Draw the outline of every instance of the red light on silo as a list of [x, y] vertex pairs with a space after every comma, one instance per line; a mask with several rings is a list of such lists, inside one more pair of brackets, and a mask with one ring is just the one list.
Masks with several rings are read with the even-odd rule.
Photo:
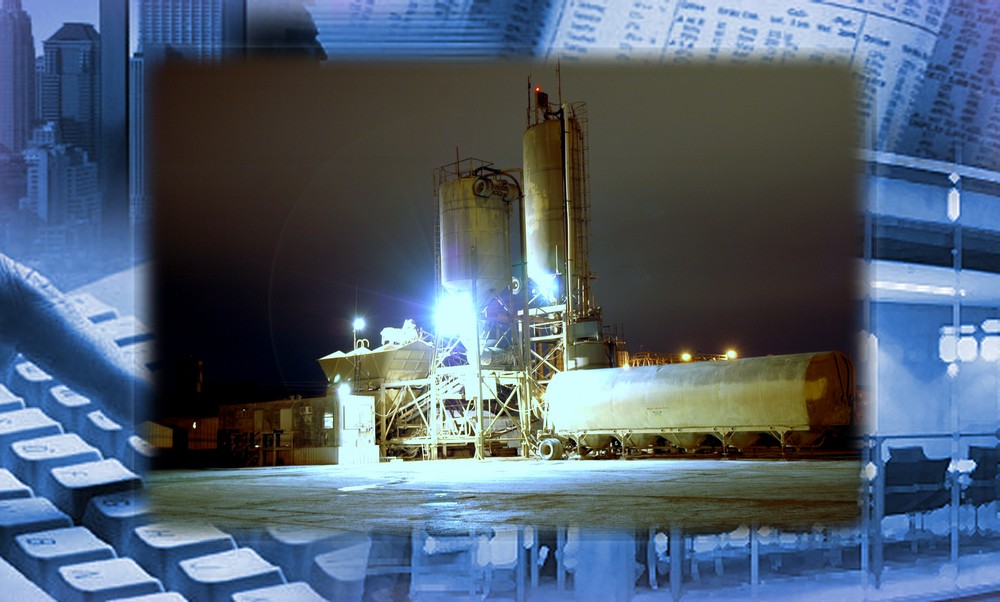
[[536, 87], [535, 90], [536, 93], [541, 91], [541, 88], [540, 87]]

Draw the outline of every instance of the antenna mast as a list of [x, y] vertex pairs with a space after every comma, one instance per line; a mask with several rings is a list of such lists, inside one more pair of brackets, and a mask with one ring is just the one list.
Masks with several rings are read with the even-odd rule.
[[559, 57], [557, 55], [557, 65], [556, 69], [557, 75], [557, 88], [558, 102], [560, 107], [562, 106], [561, 87], [561, 62]]

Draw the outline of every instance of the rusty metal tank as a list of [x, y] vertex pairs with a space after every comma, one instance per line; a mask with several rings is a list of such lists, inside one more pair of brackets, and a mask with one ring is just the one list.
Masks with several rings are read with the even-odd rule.
[[714, 438], [734, 448], [752, 444], [760, 435], [769, 435], [788, 446], [815, 445], [826, 432], [851, 427], [855, 383], [852, 363], [846, 355], [838, 351], [651, 366], [562, 372], [552, 379], [545, 394], [552, 430], [561, 439], [573, 439], [586, 448], [598, 448], [608, 445], [614, 437], [630, 447], [648, 447], [661, 437], [679, 448], [695, 449]]
[[508, 188], [494, 185], [494, 181], [486, 177], [464, 176], [441, 183], [439, 188], [442, 286], [452, 292], [472, 292], [474, 284], [480, 302], [506, 288], [511, 283], [511, 266], [509, 238]]

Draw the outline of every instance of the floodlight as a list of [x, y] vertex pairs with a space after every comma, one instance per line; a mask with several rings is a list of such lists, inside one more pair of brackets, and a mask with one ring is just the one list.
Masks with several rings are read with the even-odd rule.
[[456, 336], [467, 343], [471, 343], [475, 338], [477, 327], [476, 313], [469, 293], [446, 293], [438, 299], [435, 313], [435, 323], [437, 336]]

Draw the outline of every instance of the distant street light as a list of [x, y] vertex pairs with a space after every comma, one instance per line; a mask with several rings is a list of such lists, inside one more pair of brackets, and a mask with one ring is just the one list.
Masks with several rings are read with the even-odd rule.
[[738, 356], [736, 350], [732, 349], [727, 350], [727, 351], [725, 355], [727, 359], [732, 360], [737, 358]]

